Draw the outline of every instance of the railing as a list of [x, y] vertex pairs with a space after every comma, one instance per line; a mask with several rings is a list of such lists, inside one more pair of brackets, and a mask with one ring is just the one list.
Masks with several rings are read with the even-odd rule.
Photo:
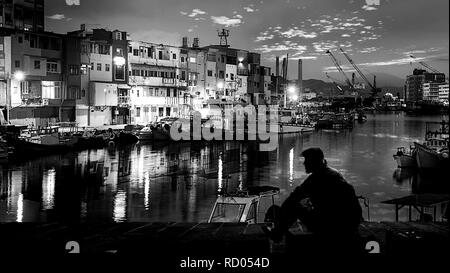
[[122, 96], [124, 97], [118, 97], [118, 105], [121, 106], [129, 106], [131, 104], [131, 100], [130, 97], [126, 96]]

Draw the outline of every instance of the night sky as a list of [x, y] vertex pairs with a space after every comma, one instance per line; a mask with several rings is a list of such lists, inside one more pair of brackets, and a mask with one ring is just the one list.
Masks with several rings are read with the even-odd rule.
[[[324, 53], [330, 48], [338, 58], [346, 71], [351, 72], [343, 55], [338, 51], [339, 47], [344, 48], [368, 75], [379, 73], [387, 73], [403, 79], [417, 64], [411, 64], [411, 60], [408, 56], [412, 54], [444, 73], [449, 74], [449, 0], [262, 0], [128, 0], [46, 0], [46, 27], [48, 31], [62, 33], [78, 29], [80, 24], [84, 23], [93, 27], [105, 27], [112, 30], [119, 29], [130, 33], [132, 39], [175, 45], [180, 45], [182, 36], [199, 37], [201, 46], [218, 43], [217, 30], [223, 27], [229, 28], [231, 33], [229, 40], [232, 47], [246, 49], [262, 53], [262, 63], [273, 67], [275, 56], [285, 56], [287, 52], [292, 59], [304, 58], [304, 78], [325, 79], [324, 71], [335, 71], [329, 56]], [[289, 63], [291, 78], [296, 78], [297, 66], [295, 61]]]

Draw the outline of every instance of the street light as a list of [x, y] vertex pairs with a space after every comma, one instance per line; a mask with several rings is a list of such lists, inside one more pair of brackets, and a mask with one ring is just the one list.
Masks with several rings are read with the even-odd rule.
[[113, 61], [116, 66], [121, 66], [125, 65], [125, 61], [126, 61], [124, 57], [118, 56], [117, 56], [113, 58]]
[[13, 76], [15, 80], [20, 82], [24, 80], [25, 79], [25, 75], [24, 72], [20, 71], [16, 71]]
[[290, 93], [295, 93], [296, 91], [296, 87], [294, 86], [290, 86], [289, 85], [288, 90]]

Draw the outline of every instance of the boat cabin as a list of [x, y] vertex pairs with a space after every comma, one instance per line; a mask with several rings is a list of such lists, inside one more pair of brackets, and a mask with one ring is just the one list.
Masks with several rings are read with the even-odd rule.
[[264, 222], [264, 213], [270, 206], [275, 204], [275, 197], [280, 192], [279, 188], [268, 186], [249, 187], [247, 190], [239, 191], [233, 194], [223, 194], [218, 197], [215, 203], [208, 221], [210, 223], [218, 222], [237, 223], [247, 223], [252, 224]]

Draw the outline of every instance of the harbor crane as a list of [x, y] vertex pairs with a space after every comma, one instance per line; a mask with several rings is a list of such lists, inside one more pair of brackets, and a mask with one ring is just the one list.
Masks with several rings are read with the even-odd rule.
[[374, 74], [374, 78], [373, 85], [364, 74], [350, 57], [341, 47], [340, 50], [361, 77], [368, 85], [371, 89], [372, 94], [372, 98], [374, 98], [375, 97], [377, 93], [381, 91], [381, 89], [377, 88], [376, 83], [376, 77]]
[[[420, 63], [421, 65], [434, 73], [442, 73], [428, 64], [422, 61], [418, 61], [419, 65]], [[415, 56], [411, 55], [410, 56], [411, 58], [415, 60], [417, 60], [417, 58]]]
[[351, 81], [347, 76], [345, 72], [344, 72], [342, 68], [339, 64], [336, 58], [329, 49], [328, 51], [327, 49], [326, 53], [329, 54], [332, 59], [334, 64], [340, 73], [344, 76], [346, 84], [352, 89], [350, 90], [354, 90], [354, 87]]

